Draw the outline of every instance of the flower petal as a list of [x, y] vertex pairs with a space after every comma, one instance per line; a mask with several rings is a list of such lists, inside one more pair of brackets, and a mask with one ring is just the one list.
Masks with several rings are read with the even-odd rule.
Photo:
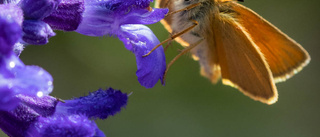
[[84, 6], [84, 0], [62, 0], [58, 6], [58, 8], [47, 17], [43, 19], [43, 21], [50, 25], [51, 28], [55, 30], [72, 31], [76, 30], [82, 20], [82, 15], [85, 9]]
[[128, 98], [127, 94], [123, 93], [120, 92], [122, 91], [111, 89], [113, 88], [108, 88], [110, 89], [104, 90], [100, 89], [96, 91], [91, 93], [87, 96], [82, 97], [73, 99], [74, 100], [66, 100], [65, 103], [58, 103], [56, 113], [61, 114], [83, 114], [90, 118], [95, 118], [106, 119], [108, 116], [113, 115], [120, 111], [122, 107], [124, 107], [127, 103]]
[[0, 4], [4, 4], [13, 3], [17, 3], [21, 0], [0, 0]]
[[15, 95], [14, 91], [11, 90], [7, 87], [0, 87], [0, 98], [1, 96], [0, 103], [0, 110], [10, 111], [17, 107], [20, 101], [16, 98], [14, 97]]
[[25, 19], [31, 19], [40, 20], [48, 16], [56, 9], [58, 5], [61, 1], [62, 0], [22, 0], [19, 2], [19, 6], [23, 9]]
[[20, 105], [15, 109], [11, 111], [0, 111], [0, 122], [1, 120], [0, 126], [1, 130], [5, 132], [8, 136], [13, 137], [19, 137], [26, 136], [25, 132], [33, 122], [35, 122], [40, 115], [35, 111], [27, 106], [18, 104]]
[[162, 47], [162, 46], [158, 48], [154, 51], [148, 56], [146, 57], [141, 57], [144, 55], [148, 53], [154, 47], [160, 43], [156, 36], [153, 33], [149, 28], [143, 25], [137, 25], [130, 24], [126, 25], [122, 25], [121, 28], [121, 34], [119, 35], [119, 39], [122, 40], [126, 48], [135, 54], [136, 58], [137, 66], [138, 70], [137, 70], [136, 74], [141, 85], [147, 88], [151, 88], [156, 84], [159, 79], [162, 81], [164, 72], [165, 72], [166, 66], [164, 51]]
[[150, 24], [155, 23], [163, 19], [165, 15], [168, 11], [168, 9], [153, 9], [152, 11], [148, 11], [147, 8], [152, 0], [99, 0], [101, 1], [93, 0], [85, 0], [85, 10], [83, 15], [83, 19], [76, 31], [76, 32], [80, 33], [84, 35], [93, 36], [99, 36], [110, 35], [117, 36], [121, 30], [120, 26], [127, 24]]
[[168, 12], [168, 9], [154, 9], [151, 11], [149, 11], [145, 9], [140, 9], [142, 10], [137, 10], [129, 12], [123, 19], [124, 19], [123, 22], [122, 20], [123, 24], [152, 24], [158, 22], [163, 19]]
[[21, 8], [15, 4], [0, 4], [0, 16], [4, 16], [8, 19], [12, 19], [13, 20], [19, 24], [21, 27], [21, 25], [23, 21], [23, 12]]
[[[21, 101], [21, 106], [25, 106], [28, 107], [28, 110], [32, 110], [43, 117], [45, 117], [50, 116], [54, 114], [56, 110], [56, 106], [58, 102], [58, 99], [48, 95], [44, 95], [43, 97], [36, 97], [28, 96], [21, 94], [17, 95], [15, 97]], [[19, 109], [18, 107], [17, 109]]]
[[52, 92], [53, 87], [53, 83], [52, 85], [53, 80], [51, 76], [48, 72], [41, 68], [37, 66], [28, 66], [24, 65], [20, 59], [14, 54], [12, 52], [12, 55], [8, 58], [1, 58], [0, 63], [0, 87], [6, 87], [11, 90], [16, 94], [21, 94], [40, 97], [43, 95], [47, 95]]
[[4, 57], [0, 58], [0, 94], [1, 96], [0, 101], [0, 105], [6, 104], [6, 107], [1, 107], [2, 109], [7, 110], [14, 109], [19, 101], [20, 100], [16, 100], [15, 95], [21, 94], [40, 97], [44, 95], [48, 95], [52, 91], [53, 87], [52, 82], [52, 78], [50, 74], [41, 68], [36, 66], [25, 66], [19, 58], [12, 52], [10, 57]]
[[[37, 122], [30, 126], [30, 128], [27, 132], [27, 134], [31, 137], [61, 137], [88, 137], [92, 137], [96, 135], [96, 131], [101, 131], [96, 129], [98, 129], [98, 128], [95, 122], [82, 115], [68, 115], [70, 116], [64, 115], [53, 115], [55, 116], [47, 117], [39, 117], [37, 121]], [[101, 135], [101, 132], [97, 133]]]
[[21, 37], [22, 33], [21, 26], [18, 24], [21, 23], [22, 15], [22, 11], [18, 8], [14, 6], [7, 4], [9, 5], [0, 5], [0, 56], [8, 55], [12, 52], [13, 48], [13, 46]]
[[50, 37], [55, 36], [55, 34], [49, 25], [42, 21], [32, 20], [25, 20], [23, 23], [23, 31], [24, 33], [22, 38], [24, 42], [29, 43], [27, 44], [39, 45], [43, 45], [48, 43]]

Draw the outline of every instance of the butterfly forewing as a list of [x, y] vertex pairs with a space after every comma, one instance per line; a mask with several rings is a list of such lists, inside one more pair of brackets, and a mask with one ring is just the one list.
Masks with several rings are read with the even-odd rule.
[[213, 25], [214, 31], [214, 36], [215, 44], [218, 54], [219, 64], [221, 68], [222, 78], [224, 84], [230, 85], [237, 88], [241, 91], [246, 95], [256, 100], [269, 104], [271, 104], [277, 101], [277, 90], [273, 81], [271, 72], [268, 65], [264, 59], [261, 53], [257, 47], [252, 41], [249, 35], [245, 31], [243, 27], [227, 15], [226, 16], [218, 12], [215, 16], [215, 20]]
[[253, 41], [260, 49], [267, 61], [273, 74], [273, 76], [276, 82], [285, 80], [289, 78], [302, 69], [306, 65], [307, 65], [310, 60], [308, 53], [296, 42], [260, 16], [251, 10], [235, 2], [231, 2], [231, 9], [235, 11], [236, 13], [235, 17], [240, 24], [244, 27], [246, 31], [250, 34]]

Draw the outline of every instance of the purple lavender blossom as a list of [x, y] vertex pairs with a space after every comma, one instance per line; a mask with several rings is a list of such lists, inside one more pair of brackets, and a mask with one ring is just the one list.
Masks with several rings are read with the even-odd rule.
[[150, 24], [155, 23], [163, 19], [165, 15], [168, 11], [167, 9], [153, 9], [149, 12], [149, 5], [152, 0], [85, 0], [85, 10], [83, 15], [83, 19], [78, 28], [76, 32], [86, 35], [91, 36], [102, 36], [106, 35], [119, 37], [120, 40], [122, 40], [126, 48], [135, 54], [138, 69], [136, 73], [139, 81], [141, 85], [147, 88], [152, 88], [156, 84], [159, 79], [162, 81], [164, 72], [166, 68], [165, 58], [163, 49], [164, 48], [160, 47], [147, 57], [141, 57], [146, 54], [155, 46], [160, 43], [159, 41], [153, 33], [149, 28], [145, 26], [139, 24]]
[[59, 100], [50, 96], [45, 96], [41, 98], [21, 95], [15, 96], [20, 101], [19, 105], [14, 111], [0, 111], [0, 127], [4, 132], [10, 136], [42, 137], [42, 136], [51, 137], [62, 136], [60, 137], [71, 136], [85, 136], [83, 137], [106, 136], [99, 129], [92, 118], [97, 118], [104, 119], [111, 115], [113, 115], [121, 110], [127, 103], [128, 95], [119, 91], [110, 88], [106, 90], [99, 90], [91, 93], [87, 96], [65, 101], [65, 103], [59, 102]]
[[7, 4], [3, 5], [0, 5], [0, 93], [1, 97], [0, 102], [0, 110], [6, 110], [8, 111], [14, 109], [18, 105], [19, 101], [14, 96], [18, 94], [23, 94], [31, 96], [40, 96], [47, 95], [53, 90], [52, 78], [50, 74], [41, 68], [36, 66], [28, 66], [24, 65], [22, 61], [14, 54], [13, 49], [14, 44], [18, 42], [22, 35], [21, 25], [22, 19], [21, 17], [22, 13], [21, 9], [15, 5], [11, 4]]
[[43, 21], [49, 24], [51, 28], [55, 29], [56, 30], [69, 31], [73, 31], [77, 29], [82, 20], [82, 15], [84, 11], [85, 7], [84, 6], [84, 0], [62, 0], [55, 11], [51, 13], [48, 17], [44, 18]]
[[61, 108], [65, 108], [63, 109], [57, 110], [57, 113], [61, 113], [62, 114], [66, 113], [73, 114], [83, 114], [87, 116], [87, 117], [94, 118], [106, 119], [108, 116], [113, 115], [120, 111], [121, 106], [125, 106], [126, 105], [128, 96], [124, 94], [119, 90], [115, 90], [111, 88], [110, 88], [106, 90], [104, 90], [100, 89], [96, 91], [91, 93], [87, 96], [65, 101], [67, 103], [59, 103], [57, 107]]
[[[160, 47], [147, 57], [141, 57], [148, 53], [152, 48], [160, 43], [159, 41], [150, 29], [140, 24], [151, 24], [162, 20], [169, 9], [153, 9], [148, 6], [152, 0], [22, 0], [17, 3], [23, 10], [25, 20], [23, 23], [23, 44], [43, 45], [47, 43], [49, 38], [55, 35], [51, 28], [66, 31], [75, 31], [82, 34], [90, 36], [115, 36], [122, 40], [126, 48], [135, 54], [138, 69], [136, 73], [139, 81], [141, 85], [151, 89], [159, 80], [163, 81], [163, 75], [166, 68], [165, 57], [164, 52], [162, 47]], [[18, 44], [15, 49], [19, 53], [23, 48]]]
[[115, 89], [100, 90], [91, 93], [87, 96], [65, 101], [66, 103], [59, 102], [59, 100], [48, 95], [53, 90], [53, 80], [50, 74], [38, 66], [26, 66], [18, 57], [26, 44], [41, 45], [48, 43], [48, 39], [55, 35], [52, 29], [68, 31], [74, 31], [91, 36], [105, 36], [103, 35], [116, 36], [122, 40], [126, 48], [135, 54], [137, 61], [137, 74], [139, 82], [145, 87], [150, 88], [154, 86], [159, 79], [162, 81], [166, 65], [162, 46], [156, 50], [150, 55], [146, 57], [141, 57], [147, 53], [160, 42], [149, 28], [140, 24], [151, 24], [160, 21], [168, 11], [167, 9], [150, 9], [149, 5], [152, 0], [0, 0], [0, 112], [0, 128], [10, 136], [28, 136], [32, 137], [49, 136], [86, 136], [90, 137], [97, 136], [105, 136], [92, 119], [98, 118], [103, 119], [120, 111], [127, 103], [128, 96]]
[[136, 73], [138, 77], [138, 82], [139, 80], [140, 84], [148, 88], [152, 88], [157, 82], [160, 79], [162, 83], [163, 80], [163, 75], [166, 68], [165, 58], [163, 48], [161, 47], [154, 51], [150, 55], [146, 57], [141, 57], [144, 55], [148, 53], [155, 45], [159, 44], [159, 41], [149, 28], [143, 25], [129, 24], [125, 25], [121, 25], [121, 35], [119, 35], [119, 39], [122, 40], [125, 45], [126, 48], [135, 54], [138, 69]]
[[54, 11], [56, 10], [58, 6], [61, 1], [62, 0], [21, 0], [18, 5], [20, 6], [24, 13], [24, 17], [25, 19], [36, 20], [41, 20], [48, 16]]
[[5, 5], [0, 5], [0, 47], [0, 51], [2, 55], [8, 55], [12, 50], [12, 45], [14, 45], [20, 38], [22, 33], [21, 31], [21, 27], [23, 19], [22, 15], [22, 11], [19, 7], [14, 5], [15, 4], [7, 4]]
[[22, 28], [23, 28], [23, 35], [22, 39], [25, 44], [42, 45], [47, 44], [50, 37], [55, 36], [55, 34], [49, 25], [42, 21], [42, 20], [56, 10], [61, 0], [20, 0], [18, 4], [21, 8], [23, 11], [24, 20]]
[[53, 36], [55, 36], [55, 34], [51, 28], [48, 24], [42, 21], [36, 20], [25, 20], [23, 23], [23, 30], [24, 34], [22, 38], [24, 42], [28, 44], [39, 45], [43, 45], [48, 43], [49, 41], [48, 39]]

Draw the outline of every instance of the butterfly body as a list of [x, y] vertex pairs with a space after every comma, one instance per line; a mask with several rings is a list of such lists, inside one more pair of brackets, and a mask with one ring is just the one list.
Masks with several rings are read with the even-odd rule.
[[199, 5], [187, 10], [182, 11], [167, 17], [161, 21], [169, 32], [173, 34], [177, 33], [193, 25], [195, 20], [198, 23], [194, 28], [175, 39], [180, 44], [187, 47], [192, 44], [202, 39], [204, 40], [190, 51], [195, 59], [199, 61], [201, 68], [201, 74], [215, 83], [221, 78], [223, 83], [237, 88], [246, 95], [254, 99], [268, 104], [272, 104], [277, 101], [278, 95], [275, 83], [286, 80], [302, 69], [310, 60], [308, 53], [297, 43], [271, 24], [254, 12], [232, 0], [171, 0], [168, 4], [166, 0], [156, 0], [156, 7], [164, 8], [168, 7], [170, 11], [177, 11], [193, 4], [201, 3]]
[[[178, 32], [185, 29], [193, 24], [194, 23], [189, 20], [194, 20], [201, 23], [196, 26], [195, 28], [181, 36], [181, 38], [182, 38], [189, 43], [193, 43], [197, 41], [202, 37], [206, 36], [206, 31], [208, 30], [204, 28], [209, 28], [211, 24], [210, 23], [210, 17], [212, 16], [212, 12], [209, 11], [211, 11], [215, 8], [213, 5], [213, 3], [209, 4], [210, 3], [204, 2], [208, 4], [205, 4], [201, 3], [201, 5], [196, 7], [189, 10], [183, 11], [179, 13], [172, 15], [172, 18], [174, 18], [174, 20], [172, 20], [172, 25], [171, 25], [173, 33]], [[171, 9], [175, 10], [173, 11], [178, 10], [184, 8], [190, 4], [194, 4], [198, 1], [192, 1], [176, 0], [178, 1], [173, 1], [175, 6]], [[212, 1], [207, 1], [210, 2]]]

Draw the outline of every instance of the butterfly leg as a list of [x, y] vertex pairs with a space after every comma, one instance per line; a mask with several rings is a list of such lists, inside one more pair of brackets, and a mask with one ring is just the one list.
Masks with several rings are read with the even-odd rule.
[[190, 5], [186, 7], [176, 11], [170, 12], [164, 16], [166, 17], [174, 14], [177, 13], [184, 11], [189, 10], [193, 8], [201, 5], [201, 3], [197, 3]]
[[204, 38], [201, 39], [196, 42], [197, 43], [192, 44], [186, 48], [181, 51], [175, 58], [173, 58], [167, 66], [165, 73], [164, 72], [163, 83], [164, 83], [166, 76], [167, 73], [169, 69], [175, 61], [183, 55], [190, 51], [192, 49], [199, 45], [204, 39]]
[[[171, 47], [171, 42], [173, 41], [169, 41], [165, 47], [164, 50], [165, 52], [167, 50], [170, 45]], [[170, 33], [170, 37], [174, 36], [173, 35], [173, 33]]]
[[55, 97], [57, 100], [58, 101], [64, 103], [65, 103], [65, 101], [59, 98]]
[[146, 54], [142, 56], [145, 57], [149, 55], [155, 50], [163, 44], [168, 42], [176, 38], [177, 37], [178, 37], [185, 33], [189, 31], [198, 25], [198, 22], [194, 20], [191, 20], [195, 23], [193, 25], [178, 33], [163, 41], [157, 45]]

